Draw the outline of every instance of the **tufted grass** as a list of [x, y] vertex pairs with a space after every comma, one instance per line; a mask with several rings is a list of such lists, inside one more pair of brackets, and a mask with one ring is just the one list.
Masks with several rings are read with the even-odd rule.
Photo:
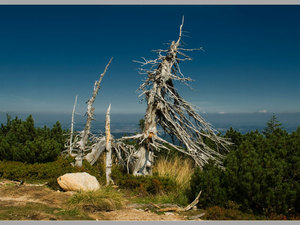
[[75, 194], [68, 200], [68, 204], [90, 211], [94, 212], [97, 211], [111, 211], [119, 209], [121, 209], [125, 203], [125, 199], [122, 193], [110, 186], [106, 186], [108, 187], [101, 187], [99, 190], [95, 191], [82, 191]]

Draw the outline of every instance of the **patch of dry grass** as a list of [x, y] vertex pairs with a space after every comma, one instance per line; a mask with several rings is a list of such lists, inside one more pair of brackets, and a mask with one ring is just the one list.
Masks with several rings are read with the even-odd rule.
[[162, 177], [167, 177], [172, 179], [176, 181], [177, 184], [180, 189], [184, 189], [188, 188], [190, 183], [190, 179], [194, 171], [193, 162], [189, 159], [184, 159], [177, 157], [176, 157], [172, 159], [163, 158], [159, 159], [154, 166], [153, 171], [155, 173]]
[[69, 200], [69, 204], [76, 207], [79, 207], [85, 210], [92, 211], [111, 211], [119, 209], [124, 205], [125, 198], [124, 198], [122, 193], [121, 193], [112, 187], [108, 186], [109, 187], [101, 187], [99, 190], [95, 191], [85, 191], [79, 192], [73, 195]]

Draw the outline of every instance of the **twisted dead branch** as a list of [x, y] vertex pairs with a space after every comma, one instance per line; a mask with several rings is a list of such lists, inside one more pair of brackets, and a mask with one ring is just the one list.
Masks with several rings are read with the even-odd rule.
[[[163, 50], [159, 49], [154, 51], [158, 54], [158, 59], [150, 60], [143, 58], [143, 62], [139, 62], [141, 65], [140, 74], [147, 74], [146, 80], [140, 85], [139, 90], [142, 92], [140, 96], [144, 96], [147, 103], [147, 107], [145, 115], [145, 121], [143, 133], [128, 137], [124, 137], [118, 140], [119, 142], [130, 139], [136, 140], [139, 146], [136, 150], [134, 146], [130, 146], [119, 144], [117, 148], [125, 153], [127, 162], [127, 170], [130, 164], [133, 175], [150, 175], [152, 172], [152, 168], [154, 157], [154, 153], [160, 151], [160, 149], [174, 149], [192, 157], [198, 166], [203, 166], [210, 158], [220, 163], [221, 155], [218, 148], [226, 149], [230, 142], [226, 139], [217, 135], [215, 129], [198, 114], [192, 105], [181, 97], [175, 88], [174, 81], [180, 81], [186, 83], [192, 79], [184, 76], [180, 69], [179, 62], [192, 59], [183, 52], [189, 51], [202, 50], [202, 48], [194, 49], [189, 49], [181, 48], [181, 40], [184, 17], [179, 29], [179, 36], [177, 41], [172, 41], [168, 50]], [[157, 125], [162, 127], [164, 131], [170, 135], [174, 135], [184, 146], [184, 148], [172, 144], [158, 136]], [[212, 141], [216, 146], [216, 150], [206, 144], [205, 139]]]

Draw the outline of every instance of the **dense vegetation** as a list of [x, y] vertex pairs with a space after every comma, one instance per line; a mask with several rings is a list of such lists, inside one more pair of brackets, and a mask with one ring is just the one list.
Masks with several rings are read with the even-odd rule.
[[0, 164], [0, 178], [4, 178], [17, 181], [34, 182], [46, 182], [48, 186], [54, 189], [59, 189], [57, 182], [58, 177], [67, 173], [82, 172], [87, 172], [92, 175], [96, 177], [100, 182], [104, 183], [105, 176], [101, 176], [104, 172], [102, 167], [91, 166], [88, 162], [84, 160], [82, 167], [74, 167], [70, 164], [75, 160], [70, 157], [58, 157], [56, 161], [52, 162], [42, 163], [37, 163], [31, 164], [13, 161], [2, 161]]
[[123, 188], [135, 191], [137, 191], [138, 194], [142, 196], [146, 196], [150, 194], [162, 194], [167, 193], [173, 190], [176, 186], [176, 185], [175, 181], [169, 178], [165, 177], [161, 177], [156, 174], [152, 176], [137, 176], [137, 177], [131, 174], [126, 174], [120, 167], [116, 166], [114, 166], [112, 172], [112, 177], [115, 183]]
[[300, 213], [300, 127], [294, 132], [289, 134], [281, 128], [274, 115], [261, 135], [258, 131], [251, 132], [243, 135], [231, 128], [226, 132], [225, 136], [231, 138], [234, 144], [224, 160], [224, 169], [217, 166], [212, 161], [202, 169], [204, 170], [197, 169], [193, 175], [191, 181], [191, 191], [190, 199], [192, 199], [201, 189], [203, 192], [199, 205], [202, 207], [209, 207], [217, 205], [224, 207], [230, 202], [235, 202], [239, 209], [247, 212], [251, 212], [264, 215], [281, 214], [288, 216]]
[[[116, 185], [123, 189], [138, 195], [151, 202], [175, 203], [185, 205], [194, 199], [201, 189], [202, 193], [198, 207], [207, 209], [207, 219], [238, 219], [273, 218], [277, 219], [288, 218], [298, 218], [300, 211], [300, 127], [292, 133], [287, 133], [273, 115], [262, 133], [255, 131], [243, 134], [231, 128], [223, 136], [230, 138], [233, 143], [229, 152], [224, 156], [223, 167], [218, 166], [212, 161], [201, 169], [194, 166], [187, 157], [176, 151], [167, 152], [162, 150], [159, 155], [154, 166], [154, 176], [142, 177], [135, 177], [125, 172], [118, 166], [113, 167], [112, 176]], [[102, 157], [95, 166], [91, 166], [85, 160], [82, 168], [72, 167], [71, 163], [74, 159], [60, 156], [65, 140], [65, 134], [58, 121], [51, 129], [46, 127], [40, 128], [35, 128], [33, 119], [30, 115], [24, 122], [17, 118], [13, 120], [8, 115], [6, 125], [2, 124], [0, 131], [0, 177], [14, 180], [37, 181], [45, 181], [53, 188], [58, 188], [56, 178], [68, 172], [76, 172], [85, 171], [97, 177], [101, 184], [105, 182], [105, 175]], [[185, 180], [191, 176], [190, 182]]]
[[34, 163], [38, 162], [41, 163], [50, 162], [56, 160], [60, 154], [64, 147], [65, 141], [64, 133], [59, 122], [57, 122], [54, 124], [52, 129], [48, 128], [45, 126], [42, 128], [34, 128], [34, 121], [31, 115], [24, 121], [23, 121], [17, 117], [12, 120], [8, 114], [7, 119], [6, 125], [1, 124], [0, 133], [0, 160], [15, 161], [30, 163]]

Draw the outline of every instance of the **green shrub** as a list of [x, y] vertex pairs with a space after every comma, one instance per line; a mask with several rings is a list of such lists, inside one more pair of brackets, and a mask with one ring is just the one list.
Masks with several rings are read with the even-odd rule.
[[261, 219], [261, 217], [258, 217], [252, 214], [243, 213], [243, 212], [237, 209], [225, 208], [218, 206], [212, 206], [207, 209], [203, 218], [207, 220], [254, 220]]
[[30, 164], [26, 163], [11, 161], [0, 161], [0, 177], [12, 180], [16, 180], [18, 181], [22, 180], [30, 182], [34, 181], [38, 181], [47, 182], [49, 186], [55, 189], [59, 189], [56, 179], [60, 176], [66, 173], [79, 172], [86, 172], [96, 177], [98, 180], [102, 179], [97, 167], [94, 167], [84, 160], [81, 168], [77, 167], [73, 167], [70, 163], [74, 161], [74, 159], [70, 157], [66, 158], [62, 157], [58, 157], [58, 159], [54, 162]]
[[199, 202], [199, 206], [204, 207], [209, 207], [218, 205], [226, 208], [226, 202], [230, 200], [237, 203], [242, 211], [247, 212], [252, 212], [263, 215], [284, 215], [288, 217], [295, 215], [299, 215], [300, 209], [300, 127], [294, 132], [290, 134], [274, 125], [275, 129], [268, 129], [264, 135], [257, 131], [248, 133], [243, 135], [233, 130], [229, 130], [225, 136], [232, 137], [237, 143], [226, 156], [223, 164], [225, 169], [223, 170], [211, 163], [203, 167], [204, 170], [196, 169], [191, 179], [190, 201], [202, 190], [202, 194]]
[[188, 192], [190, 202], [194, 200], [198, 194], [201, 189], [202, 191], [201, 196], [199, 200], [199, 207], [208, 207], [216, 205], [224, 205], [227, 200], [227, 195], [226, 190], [224, 186], [224, 181], [222, 178], [224, 175], [224, 171], [218, 167], [211, 161], [202, 168], [204, 169], [196, 168], [191, 178], [191, 188]]
[[[251, 209], [255, 212], [262, 214], [268, 215], [272, 213], [281, 214], [286, 214], [284, 215], [299, 213], [297, 206], [297, 194], [299, 196], [299, 179], [296, 179], [297, 173], [297, 159], [293, 162], [291, 159], [297, 157], [297, 153], [293, 147], [289, 146], [293, 141], [290, 136], [284, 131], [277, 129], [271, 134], [265, 137], [257, 132], [252, 132], [246, 135], [244, 140], [237, 150], [231, 151], [227, 156], [224, 163], [226, 169], [224, 178], [228, 192], [229, 198], [241, 204], [244, 210]], [[300, 162], [298, 157], [298, 164]]]
[[117, 166], [113, 166], [112, 171], [112, 179], [114, 180], [115, 184], [121, 187], [121, 188], [133, 190], [138, 191], [141, 195], [158, 194], [166, 193], [172, 191], [176, 185], [176, 182], [172, 180], [169, 178], [163, 177], [159, 177], [159, 176], [155, 174], [152, 176], [135, 176], [131, 174], [125, 174], [121, 168]]
[[11, 121], [11, 117], [7, 114], [7, 120], [6, 125], [1, 124], [0, 133], [0, 160], [15, 161], [25, 162], [30, 163], [35, 163], [39, 162], [41, 163], [55, 161], [56, 159], [64, 148], [65, 140], [64, 131], [63, 131], [59, 122], [57, 122], [54, 124], [52, 129], [46, 127], [40, 128], [34, 128], [34, 121], [31, 115], [27, 117], [26, 121], [23, 121], [17, 117]]

